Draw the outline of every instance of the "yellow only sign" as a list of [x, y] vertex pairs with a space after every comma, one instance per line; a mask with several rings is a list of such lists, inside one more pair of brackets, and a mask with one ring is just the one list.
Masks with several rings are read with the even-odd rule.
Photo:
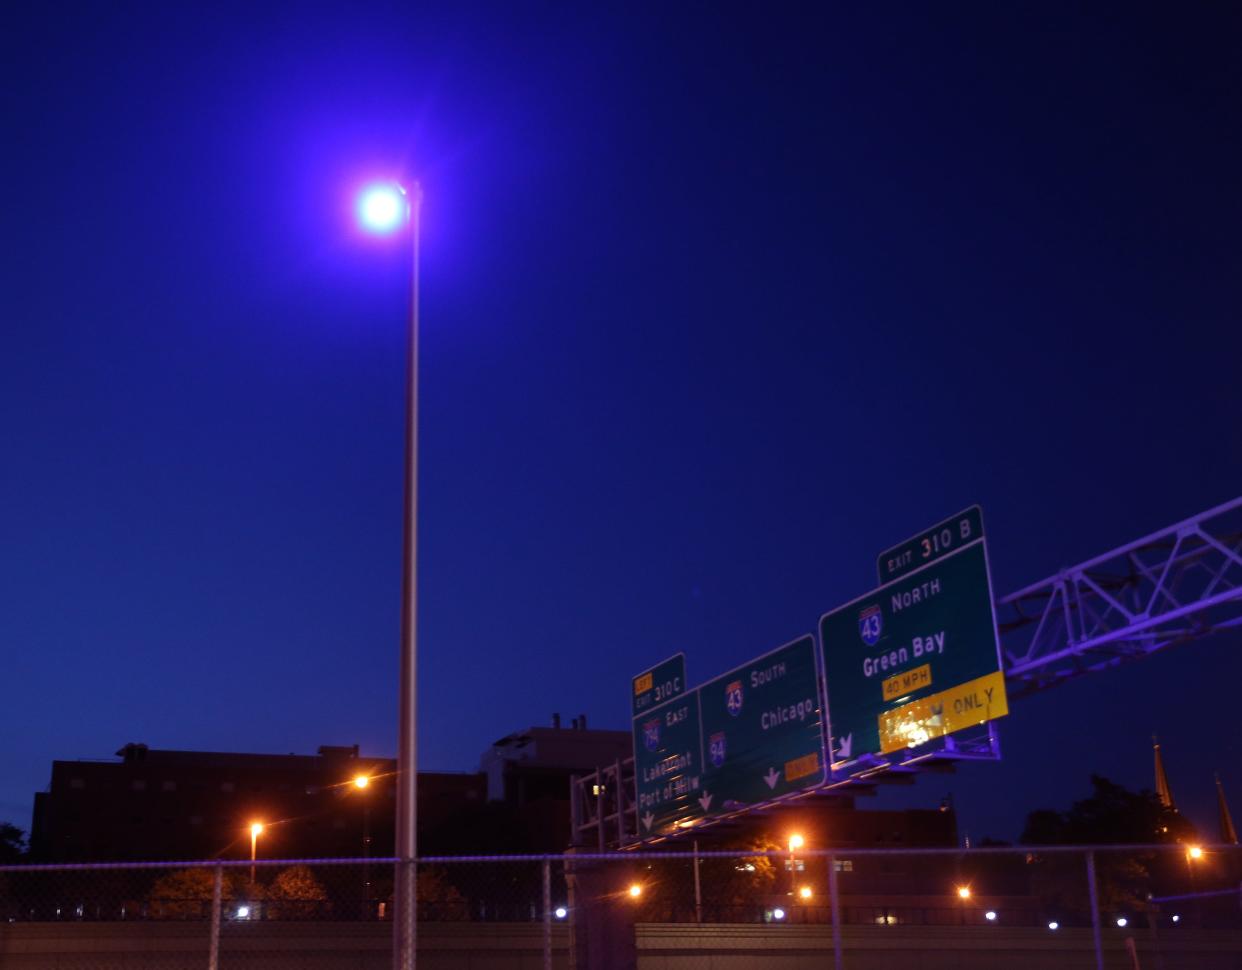
[[878, 718], [881, 750], [885, 754], [921, 744], [933, 738], [942, 736], [969, 726], [1007, 715], [1008, 711], [1003, 672], [997, 671], [880, 714]]

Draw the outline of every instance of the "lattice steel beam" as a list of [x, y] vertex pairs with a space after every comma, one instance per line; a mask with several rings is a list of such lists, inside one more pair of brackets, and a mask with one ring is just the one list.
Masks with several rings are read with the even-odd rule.
[[1016, 698], [1063, 682], [1068, 678], [1112, 667], [1184, 642], [1242, 624], [1242, 499], [1238, 498], [1061, 572], [1001, 599], [997, 605], [1009, 695]]
[[[1241, 497], [1071, 568], [1000, 599], [997, 606], [1007, 684], [1011, 699], [1064, 682], [1070, 678], [1144, 657], [1167, 647], [1242, 625], [1242, 501]], [[634, 796], [633, 758], [576, 779], [571, 785], [575, 842], [581, 845], [616, 846], [634, 840], [638, 829]], [[936, 750], [920, 748], [876, 760], [873, 767], [805, 795], [851, 794], [871, 787], [885, 775], [941, 770], [958, 760], [994, 760], [999, 757], [998, 740], [992, 724], [979, 738], [950, 737]]]

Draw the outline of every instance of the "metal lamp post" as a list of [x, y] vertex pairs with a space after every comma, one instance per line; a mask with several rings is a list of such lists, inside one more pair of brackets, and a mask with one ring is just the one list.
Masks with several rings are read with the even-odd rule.
[[371, 885], [369, 868], [370, 850], [370, 828], [369, 824], [370, 804], [367, 795], [370, 779], [366, 774], [358, 774], [352, 782], [362, 801], [362, 815], [363, 887], [362, 910], [364, 920], [370, 918], [370, 889]]
[[249, 882], [252, 896], [256, 881], [256, 873], [257, 841], [259, 836], [264, 830], [264, 825], [259, 822], [253, 822], [249, 828], [251, 839], [251, 848], [250, 861], [251, 861]]
[[402, 601], [399, 685], [399, 725], [396, 818], [396, 855], [398, 859], [394, 882], [393, 970], [413, 970], [416, 962], [417, 755], [416, 695], [417, 677], [417, 549], [419, 277], [419, 236], [422, 190], [416, 181], [408, 191], [394, 183], [372, 187], [363, 194], [359, 207], [360, 220], [371, 231], [386, 233], [396, 231], [409, 219], [411, 288], [408, 320]]

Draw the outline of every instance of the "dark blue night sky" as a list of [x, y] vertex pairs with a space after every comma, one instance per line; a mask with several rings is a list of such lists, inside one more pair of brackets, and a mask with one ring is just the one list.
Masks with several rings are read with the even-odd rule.
[[[1242, 69], [1239, 7], [956, 3], [902, 7], [616, 6], [29, 5], [9, 10], [1, 40], [4, 228], [0, 278], [0, 817], [28, 828], [32, 793], [48, 783], [52, 758], [103, 758], [130, 740], [156, 747], [310, 753], [326, 742], [395, 754], [405, 282], [401, 245], [360, 238], [351, 225], [351, 192], [370, 175], [418, 176], [424, 183], [420, 760], [426, 768], [470, 770], [490, 741], [559, 713], [626, 728], [629, 676], [680, 649], [696, 683], [811, 630], [822, 612], [869, 589], [878, 550], [975, 501], [985, 507], [996, 590], [1003, 593], [1242, 493]], [[1242, 675], [1238, 636], [1197, 644], [1018, 703], [1002, 729], [1007, 759], [869, 803], [934, 805], [951, 788], [969, 834], [1015, 838], [1029, 808], [1068, 806], [1097, 770], [1133, 787], [1151, 786], [1151, 732], [1163, 741], [1174, 791], [1195, 820], [1212, 823], [1214, 768], [1242, 810], [1242, 733], [1227, 698]]]

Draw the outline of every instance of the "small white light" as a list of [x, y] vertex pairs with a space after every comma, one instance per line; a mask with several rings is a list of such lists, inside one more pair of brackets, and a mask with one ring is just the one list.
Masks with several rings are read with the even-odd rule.
[[991, 921], [995, 921], [997, 918], [997, 914], [993, 911], [988, 911], [984, 914], [986, 920]]
[[1118, 917], [1115, 924], [1119, 927], [1124, 928], [1129, 923], [1125, 917]]
[[567, 911], [566, 907], [562, 906], [558, 906], [554, 911], [556, 918], [561, 919], [565, 919], [567, 915]]
[[1059, 928], [1059, 923], [1055, 921], [1050, 921], [1048, 924], [1048, 929], [1054, 931]]
[[1176, 914], [1172, 916], [1172, 922], [1176, 923], [1180, 921], [1180, 915]]
[[248, 906], [240, 906], [237, 911], [237, 917], [241, 919], [247, 919], [250, 914], [250, 910]]

